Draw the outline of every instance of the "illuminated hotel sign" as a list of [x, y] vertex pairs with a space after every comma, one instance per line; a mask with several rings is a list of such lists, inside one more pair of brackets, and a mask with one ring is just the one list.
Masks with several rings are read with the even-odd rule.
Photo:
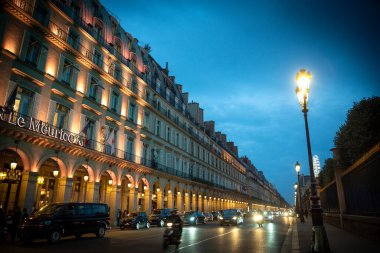
[[81, 146], [83, 146], [85, 138], [78, 134], [74, 134], [64, 129], [59, 129], [51, 125], [36, 119], [16, 113], [1, 106], [0, 111], [0, 120], [19, 127], [44, 135], [74, 144]]

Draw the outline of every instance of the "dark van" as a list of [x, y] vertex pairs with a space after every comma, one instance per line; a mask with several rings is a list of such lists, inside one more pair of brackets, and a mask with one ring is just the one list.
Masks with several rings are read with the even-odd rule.
[[106, 231], [110, 226], [109, 209], [107, 204], [91, 203], [53, 203], [45, 206], [40, 209], [32, 216], [26, 219], [20, 226], [19, 230], [21, 238], [25, 242], [32, 242], [34, 239], [45, 238], [52, 243], [58, 242], [62, 236], [74, 235], [78, 237], [85, 233], [94, 233], [99, 238], [104, 237]]

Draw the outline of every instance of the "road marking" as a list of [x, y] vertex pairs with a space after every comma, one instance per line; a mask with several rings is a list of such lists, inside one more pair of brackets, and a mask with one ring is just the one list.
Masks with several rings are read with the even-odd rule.
[[231, 233], [235, 231], [237, 228], [234, 229], [226, 233], [222, 234], [212, 237], [208, 238], [198, 242], [194, 243], [178, 248], [178, 249], [171, 252], [169, 253], [173, 253], [177, 252], [182, 249], [196, 245], [206, 241], [212, 240], [212, 239], [226, 235]]

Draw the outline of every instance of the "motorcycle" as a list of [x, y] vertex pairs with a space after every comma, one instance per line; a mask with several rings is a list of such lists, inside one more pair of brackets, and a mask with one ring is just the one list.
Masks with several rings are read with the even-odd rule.
[[165, 229], [163, 237], [164, 237], [163, 243], [163, 247], [164, 249], [168, 248], [169, 245], [176, 245], [177, 249], [181, 241], [181, 236], [180, 231], [179, 224], [173, 224], [172, 222], [168, 222], [167, 224], [167, 228]]
[[258, 227], [262, 227], [264, 222], [264, 220], [263, 215], [256, 213], [254, 216], [254, 221], [260, 226]]

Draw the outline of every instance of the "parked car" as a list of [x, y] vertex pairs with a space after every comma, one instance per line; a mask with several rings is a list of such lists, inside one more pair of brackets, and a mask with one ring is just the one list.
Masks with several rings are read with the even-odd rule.
[[162, 227], [166, 226], [167, 222], [167, 218], [171, 216], [171, 212], [174, 210], [169, 208], [165, 208], [163, 209], [155, 209], [148, 218], [150, 225], [156, 225]]
[[106, 230], [110, 228], [109, 208], [107, 204], [91, 203], [55, 203], [53, 204], [49, 204], [41, 208], [30, 217], [26, 219], [21, 223], [19, 231], [21, 238], [24, 242], [29, 242], [39, 238], [47, 238], [49, 242], [53, 243], [57, 242], [64, 236], [75, 235], [77, 238], [86, 233], [94, 233], [99, 238], [105, 237]]
[[184, 224], [192, 225], [205, 224], [205, 217], [203, 213], [204, 212], [198, 211], [188, 211], [190, 212], [186, 212], [184, 216]]
[[273, 220], [273, 215], [271, 211], [263, 211], [263, 215], [264, 221], [269, 222], [273, 222], [274, 218]]
[[209, 222], [213, 221], [213, 217], [212, 213], [208, 212], [206, 212], [205, 214], [204, 212], [205, 220], [205, 221]]
[[219, 216], [220, 216], [220, 212], [218, 211], [213, 211], [212, 213], [213, 219], [214, 221], [218, 220]]
[[134, 212], [129, 214], [128, 214], [125, 219], [121, 222], [120, 227], [121, 230], [124, 230], [126, 228], [133, 228], [137, 230], [144, 227], [149, 229], [150, 227], [150, 223], [149, 223], [147, 214], [144, 212]]
[[228, 209], [224, 210], [221, 210], [220, 212], [221, 214], [219, 218], [220, 225], [222, 226], [226, 224], [229, 225], [236, 225], [243, 224], [243, 216], [241, 212], [237, 209]]

